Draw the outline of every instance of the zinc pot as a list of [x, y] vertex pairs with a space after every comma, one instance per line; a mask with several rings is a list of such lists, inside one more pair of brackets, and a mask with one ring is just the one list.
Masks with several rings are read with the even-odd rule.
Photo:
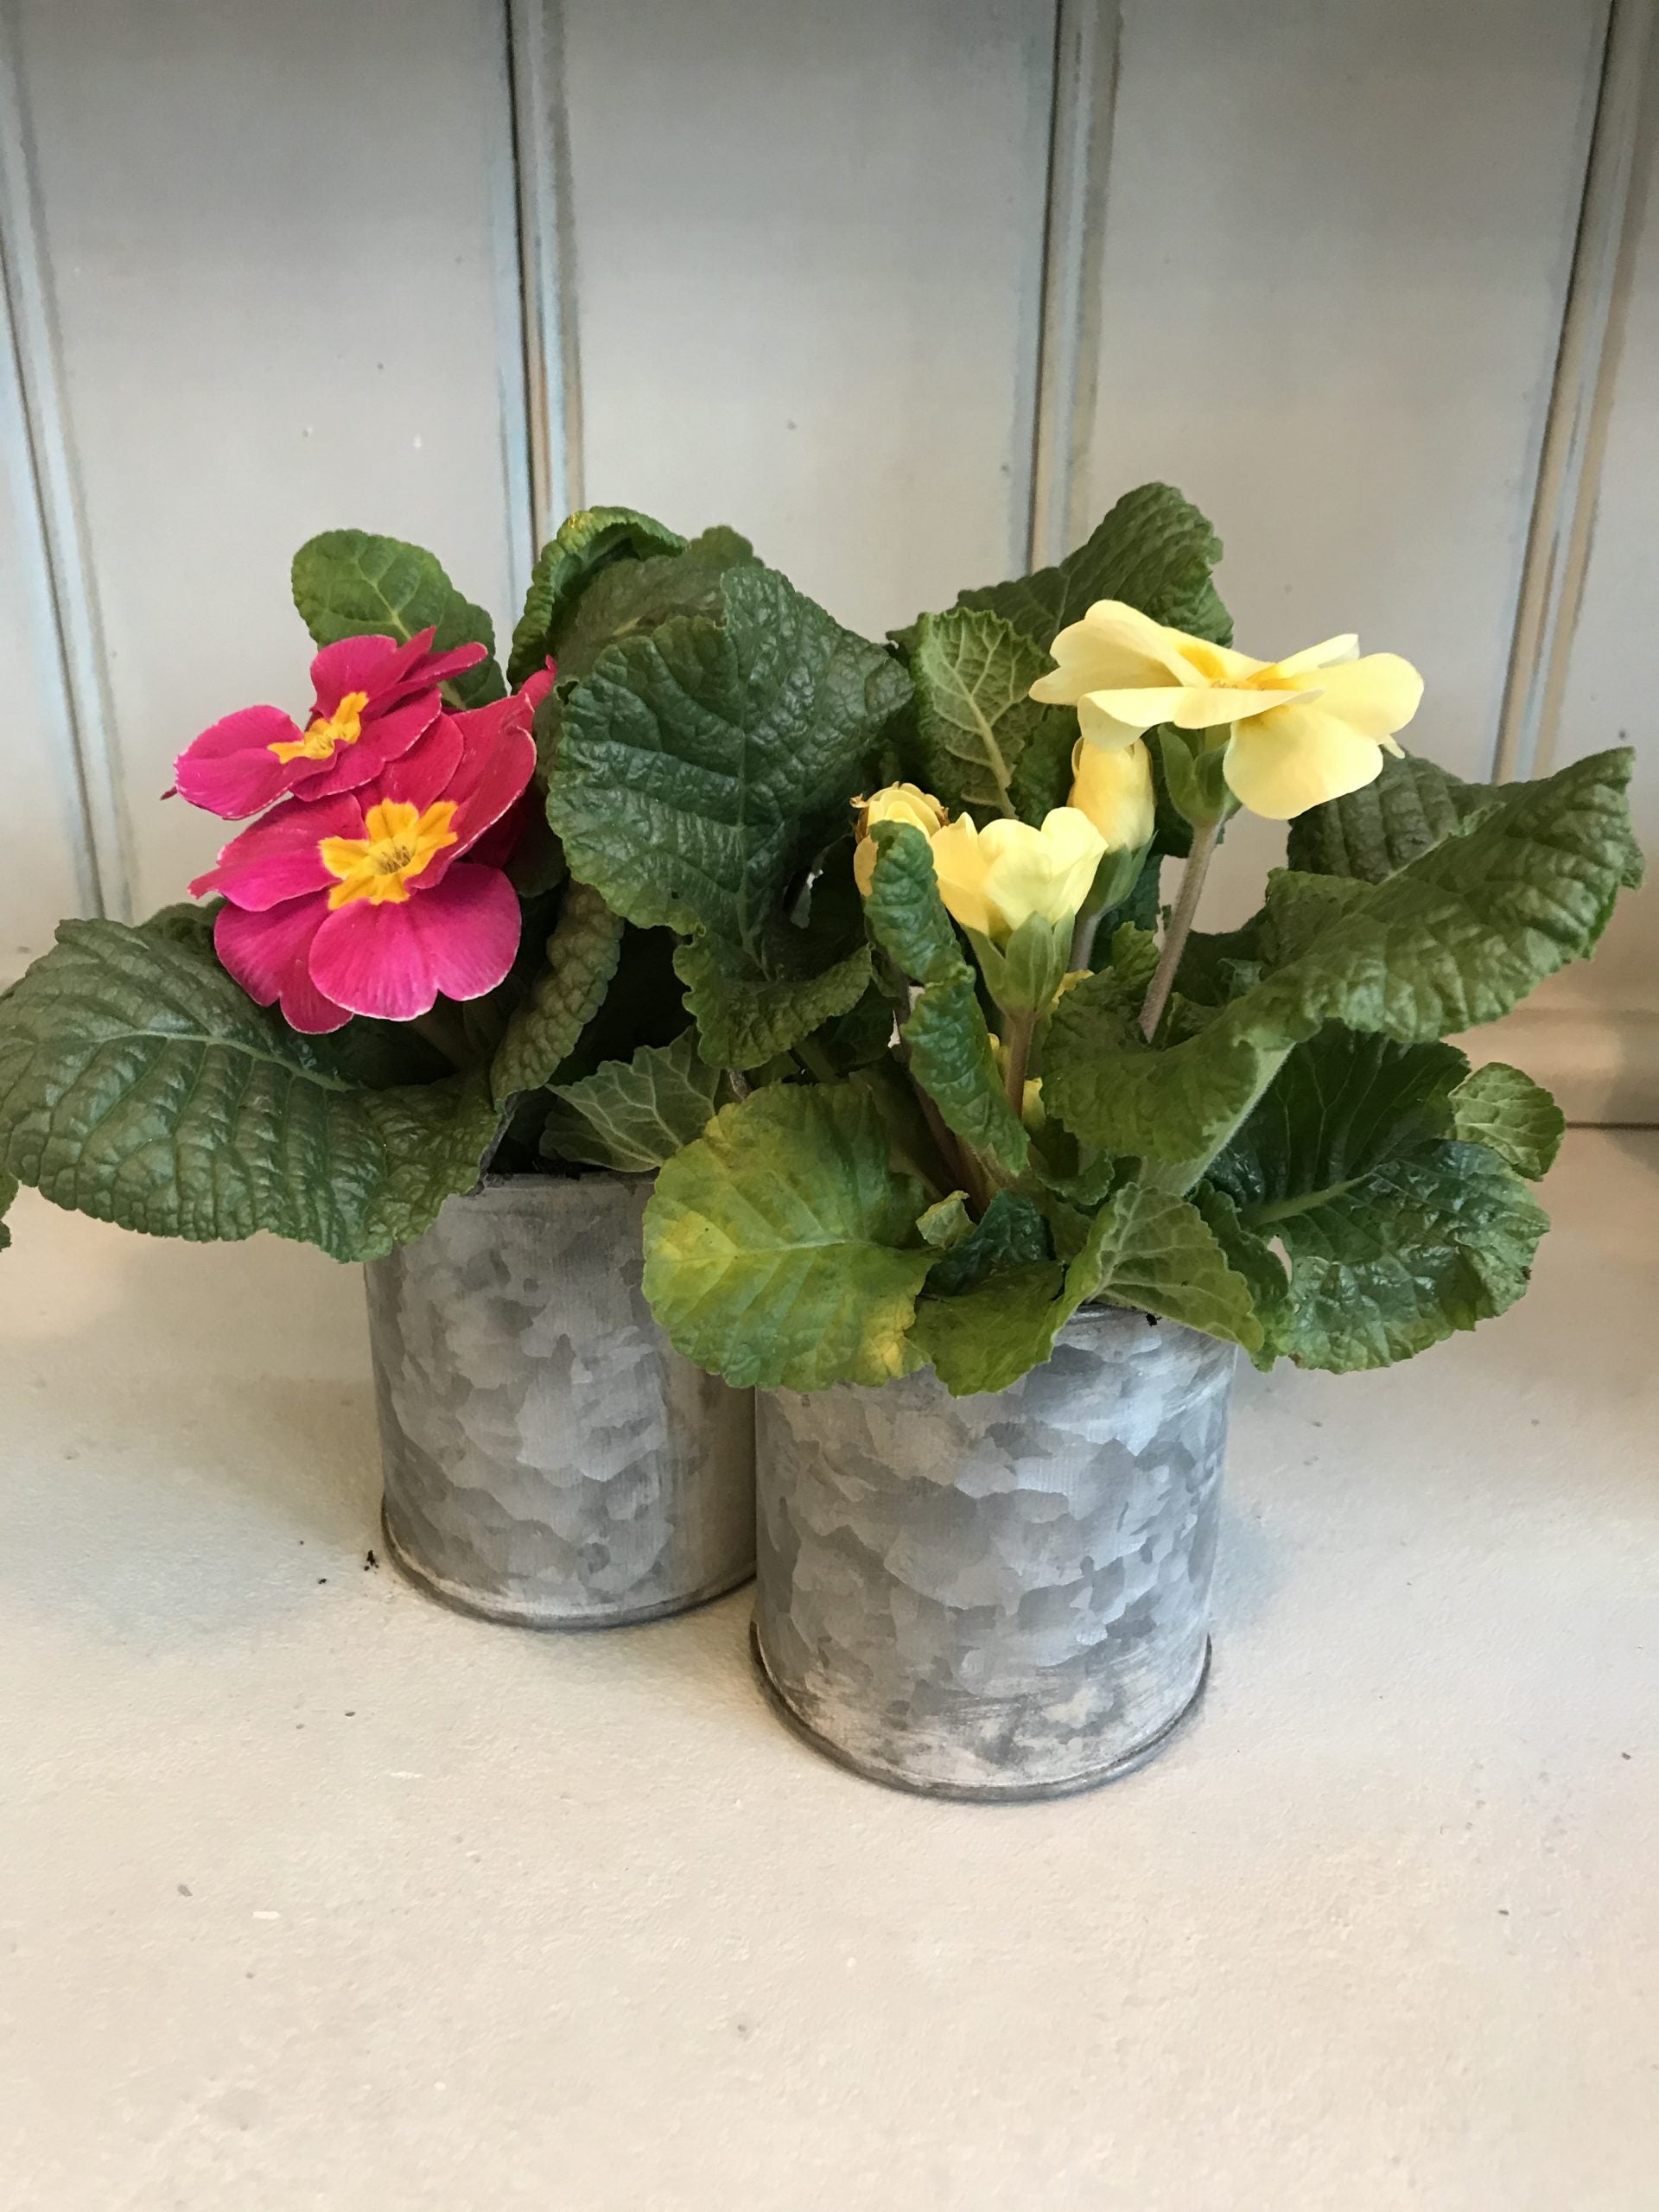
[[1120, 1309], [1084, 1308], [1063, 1329], [1052, 1357], [1001, 1393], [950, 1398], [930, 1370], [874, 1389], [843, 1385], [815, 1394], [766, 1393], [756, 1402], [760, 1542], [753, 1649], [765, 1684], [780, 1711], [823, 1751], [866, 1777], [906, 1789], [976, 1800], [1057, 1796], [1111, 1780], [1150, 1758], [1197, 1702], [1209, 1668], [1208, 1611], [1234, 1349], [1181, 1326]]
[[651, 1187], [646, 1178], [594, 1175], [489, 1179], [477, 1192], [448, 1200], [428, 1233], [365, 1268], [385, 1484], [384, 1528], [392, 1557], [417, 1583], [455, 1607], [494, 1619], [546, 1629], [619, 1625], [678, 1612], [733, 1588], [753, 1574], [754, 1551], [753, 1398], [698, 1370], [669, 1347], [642, 1294], [641, 1220]]

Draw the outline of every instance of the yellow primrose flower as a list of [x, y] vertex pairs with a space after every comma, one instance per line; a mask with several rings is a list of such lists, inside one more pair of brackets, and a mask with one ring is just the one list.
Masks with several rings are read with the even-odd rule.
[[1222, 770], [1228, 785], [1243, 804], [1267, 818], [1284, 820], [1373, 781], [1381, 772], [1382, 751], [1401, 752], [1394, 736], [1414, 715], [1424, 688], [1419, 672], [1397, 654], [1357, 656], [1355, 635], [1336, 637], [1274, 663], [1266, 663], [1162, 626], [1124, 603], [1104, 601], [1058, 635], [1050, 649], [1057, 667], [1031, 686], [1031, 696], [1048, 703], [1076, 704], [1084, 737], [1107, 749], [1122, 748], [1159, 723], [1192, 732], [1231, 726]]
[[930, 836], [948, 822], [948, 810], [936, 798], [913, 784], [901, 783], [882, 788], [868, 798], [857, 798], [851, 804], [859, 810], [854, 862], [855, 881], [861, 895], [868, 896], [872, 886], [878, 853], [868, 835], [874, 823], [888, 821], [907, 823]]
[[961, 925], [1000, 946], [1033, 914], [1055, 926], [1071, 919], [1088, 895], [1106, 844], [1096, 826], [1077, 808], [1052, 809], [1039, 828], [1015, 819], [998, 817], [981, 831], [965, 814], [936, 832], [931, 841], [938, 885], [946, 909]]
[[1122, 745], [1108, 747], [1079, 738], [1072, 753], [1073, 781], [1068, 804], [1089, 817], [1110, 851], [1138, 851], [1150, 843], [1154, 828], [1156, 800], [1150, 755], [1145, 744], [1138, 736]]

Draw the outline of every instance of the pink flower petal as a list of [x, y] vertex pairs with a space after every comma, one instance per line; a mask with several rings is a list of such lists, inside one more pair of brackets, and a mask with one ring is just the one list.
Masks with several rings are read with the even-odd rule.
[[283, 793], [292, 779], [270, 747], [272, 744], [298, 741], [303, 734], [288, 715], [271, 705], [257, 705], [232, 713], [200, 733], [178, 758], [175, 769], [176, 791], [190, 803], [228, 820], [256, 814]]
[[556, 663], [550, 657], [543, 669], [532, 673], [519, 688], [518, 696], [529, 703], [532, 715], [552, 688], [556, 679]]
[[423, 691], [379, 714], [365, 709], [359, 737], [354, 744], [338, 746], [327, 762], [295, 761], [293, 767], [300, 772], [292, 787], [309, 801], [358, 788], [378, 776], [389, 761], [407, 753], [436, 719], [439, 710], [438, 694], [434, 690]]
[[263, 912], [287, 900], [330, 887], [335, 880], [321, 859], [321, 841], [330, 836], [361, 839], [365, 834], [362, 807], [353, 796], [345, 795], [317, 804], [291, 798], [225, 845], [215, 866], [189, 886], [194, 897], [222, 891], [238, 907]]
[[[380, 798], [412, 804], [423, 812], [445, 792], [461, 762], [463, 753], [463, 740], [452, 718], [441, 714], [412, 748], [387, 765], [376, 789]], [[359, 793], [370, 804], [369, 795]]]
[[256, 1002], [265, 1007], [280, 1001], [283, 1016], [295, 1030], [311, 1034], [327, 1033], [341, 1027], [350, 1017], [349, 1010], [329, 1001], [316, 987], [308, 972], [308, 958], [313, 941], [327, 911], [321, 901], [302, 898], [264, 912], [250, 913], [228, 906], [220, 910], [214, 925], [215, 950], [224, 967]]
[[463, 852], [512, 805], [529, 783], [536, 766], [536, 748], [530, 729], [531, 709], [522, 695], [515, 695], [482, 709], [453, 717], [465, 745], [464, 760], [444, 794], [458, 802], [454, 826], [460, 840], [458, 852]]
[[486, 648], [480, 642], [468, 642], [442, 655], [435, 656], [427, 663], [423, 672], [426, 679], [435, 683], [443, 682], [477, 665], [488, 657]]
[[416, 878], [409, 901], [377, 906], [358, 899], [330, 913], [318, 931], [310, 953], [311, 978], [327, 996], [356, 1013], [400, 1020], [412, 1020], [429, 1010], [440, 992], [455, 999], [476, 998], [505, 978], [517, 950], [522, 925], [518, 902], [505, 876], [493, 870], [467, 865], [453, 869], [441, 885], [423, 893]]
[[346, 693], [361, 690], [371, 696], [397, 682], [408, 661], [421, 658], [388, 635], [366, 634], [343, 639], [320, 650], [309, 664], [317, 714], [331, 715]]

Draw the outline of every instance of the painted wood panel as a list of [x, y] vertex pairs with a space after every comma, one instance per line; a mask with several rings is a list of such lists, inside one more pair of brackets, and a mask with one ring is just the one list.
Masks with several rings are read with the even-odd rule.
[[[1124, 486], [1156, 475], [1179, 482], [1212, 515], [1229, 549], [1221, 580], [1244, 648], [1269, 657], [1350, 627], [1414, 659], [1429, 680], [1415, 743], [1464, 773], [1490, 773], [1536, 459], [1565, 298], [1605, 18], [1602, 0], [1260, 0], [1243, 9], [1205, 0], [1125, 0], [1100, 252], [1100, 346], [1093, 411], [1072, 518], [1077, 535]], [[1216, 918], [1236, 917], [1279, 844], [1263, 825], [1245, 823], [1231, 835], [1217, 875]]]
[[4, 673], [7, 725], [3, 742], [7, 820], [4, 866], [0, 868], [0, 988], [50, 945], [54, 924], [61, 916], [92, 911], [96, 893], [86, 865], [72, 728], [67, 714], [55, 620], [45, 564], [35, 491], [15, 353], [3, 317], [0, 315], [0, 668]]
[[[1659, 591], [1659, 46], [1648, 59], [1646, 172], [1632, 214], [1633, 251], [1623, 279], [1623, 340], [1612, 365], [1588, 559], [1556, 725], [1546, 733], [1544, 769], [1624, 741], [1635, 747], [1637, 765], [1631, 804], [1650, 868], [1659, 864], [1659, 705], [1648, 672]], [[1659, 1120], [1659, 891], [1651, 883], [1618, 910], [1594, 962], [1554, 977], [1503, 1033], [1504, 1046], [1554, 1084], [1575, 1118]]]
[[503, 452], [522, 431], [503, 11], [482, 0], [20, 0], [17, 45], [35, 139], [41, 219], [58, 302], [63, 377], [101, 603], [139, 911], [172, 899], [221, 840], [210, 819], [161, 798], [175, 751], [208, 720], [257, 697], [302, 709], [308, 645], [288, 603], [287, 566], [293, 549], [318, 528], [350, 524], [429, 542], [469, 593], [511, 619], [519, 553], [510, 548]]
[[645, 0], [625, 10], [600, 0], [570, 0], [565, 14], [566, 92], [572, 154], [587, 499], [638, 505], [683, 528], [728, 519], [842, 619], [873, 633], [1022, 563], [1027, 524], [1053, 28], [1051, 0], [841, 0], [823, 8], [781, 8], [770, 0]]

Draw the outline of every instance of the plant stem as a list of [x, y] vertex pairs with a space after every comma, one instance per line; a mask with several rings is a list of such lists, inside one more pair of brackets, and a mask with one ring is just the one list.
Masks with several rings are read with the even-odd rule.
[[1036, 1020], [1035, 1012], [1007, 1014], [1007, 1027], [1003, 1034], [1004, 1078], [1006, 1095], [1016, 1117], [1022, 1116], [1027, 1072]]
[[805, 1070], [821, 1084], [834, 1084], [841, 1079], [827, 1052], [809, 1038], [800, 1040], [793, 1048], [795, 1055]]
[[1222, 824], [1219, 819], [1194, 827], [1192, 841], [1175, 908], [1141, 1016], [1141, 1034], [1149, 1041], [1153, 1039], [1170, 997], [1179, 963], [1193, 925], [1208, 868], [1215, 853]]
[[1105, 909], [1092, 912], [1080, 912], [1076, 921], [1068, 961], [1068, 973], [1090, 968], [1096, 934]]

